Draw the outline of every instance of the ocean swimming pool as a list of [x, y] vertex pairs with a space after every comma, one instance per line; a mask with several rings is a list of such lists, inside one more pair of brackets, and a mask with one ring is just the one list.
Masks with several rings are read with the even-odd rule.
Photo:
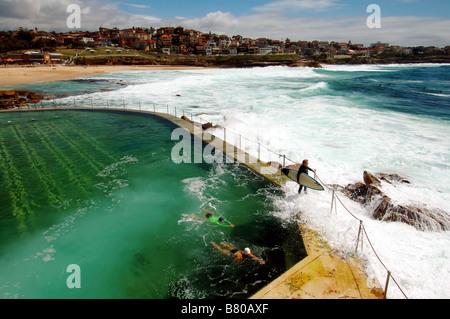
[[[171, 160], [171, 150], [177, 142], [170, 139], [174, 124], [154, 116], [122, 112], [82, 110], [78, 111], [60, 111], [0, 113], [0, 122], [0, 294], [1, 298], [146, 298], [157, 299], [180, 298], [248, 298], [305, 256], [297, 225], [276, 218], [274, 202], [282, 191], [239, 164], [218, 163], [176, 164]], [[249, 261], [235, 264], [231, 257], [223, 255], [210, 245], [211, 241], [228, 243], [241, 249], [248, 247], [267, 263], [263, 265]], [[223, 228], [202, 220], [204, 206], [234, 223], [236, 228]], [[68, 289], [67, 280], [71, 275], [67, 268], [71, 264], [79, 265], [81, 288]]]

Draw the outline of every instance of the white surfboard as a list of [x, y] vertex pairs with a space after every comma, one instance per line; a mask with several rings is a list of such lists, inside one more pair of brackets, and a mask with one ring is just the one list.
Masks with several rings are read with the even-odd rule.
[[[312, 189], [317, 190], [323, 191], [324, 189], [322, 185], [317, 181], [313, 178], [306, 174], [302, 173], [301, 172], [299, 180], [299, 184]], [[292, 180], [297, 183], [297, 177], [298, 171], [293, 169], [286, 168], [282, 168], [281, 170], [284, 175], [285, 175]]]

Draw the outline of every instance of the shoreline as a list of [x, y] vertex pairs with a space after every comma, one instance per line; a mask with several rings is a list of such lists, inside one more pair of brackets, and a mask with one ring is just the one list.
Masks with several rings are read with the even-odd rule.
[[[57, 65], [46, 65], [0, 66], [0, 90], [11, 89], [15, 86], [65, 80], [73, 80], [85, 77], [93, 76], [122, 71], [149, 71], [172, 70], [188, 70], [211, 69], [222, 68], [219, 66], [203, 66], [181, 65], [90, 65], [68, 66], [55, 64]], [[402, 64], [406, 65], [417, 64], [450, 64], [450, 63], [434, 63], [425, 61], [420, 63], [384, 63], [364, 64], [328, 63], [320, 63], [319, 67], [334, 65], [348, 65], [352, 66], [357, 65], [381, 65], [392, 64], [397, 65]], [[308, 67], [305, 65], [294, 65], [293, 68], [302, 67]]]
[[141, 65], [137, 66], [129, 65], [116, 65], [106, 66], [102, 65], [82, 66], [47, 65], [46, 65], [41, 65], [37, 66], [0, 66], [0, 89], [7, 88], [18, 85], [23, 85], [37, 83], [67, 80], [72, 80], [84, 77], [99, 75], [112, 72], [127, 71], [147, 71], [170, 70], [181, 70], [204, 69], [206, 67], [194, 66], [185, 66], [181, 65], [177, 66], [163, 65]]
[[[67, 81], [110, 73], [132, 71], [157, 71], [170, 70], [174, 71], [181, 70], [227, 69], [234, 68], [233, 69], [275, 66], [283, 66], [293, 68], [321, 68], [331, 66], [354, 65], [385, 65], [383, 64], [354, 64], [324, 63], [313, 66], [303, 62], [299, 62], [291, 65], [279, 64], [261, 65], [250, 67], [229, 67], [175, 64], [171, 65], [101, 65], [97, 64], [91, 65], [82, 65], [70, 66], [58, 64], [52, 65], [0, 65], [0, 109], [7, 109], [38, 102], [49, 97], [33, 91], [29, 91], [21, 86], [26, 85], [59, 81]], [[387, 63], [394, 65], [429, 64], [439, 64], [446, 65], [450, 63], [431, 63]]]

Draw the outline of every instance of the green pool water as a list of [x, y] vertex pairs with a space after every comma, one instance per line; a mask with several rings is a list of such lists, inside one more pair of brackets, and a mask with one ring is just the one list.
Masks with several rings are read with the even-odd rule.
[[[184, 298], [247, 298], [281, 274], [291, 265], [305, 256], [297, 226], [274, 218], [274, 198], [281, 195], [281, 191], [241, 165], [224, 163], [176, 164], [171, 160], [171, 150], [178, 141], [171, 140], [171, 134], [176, 126], [155, 116], [121, 112], [77, 110], [0, 113], [0, 298], [149, 298], [153, 299]], [[264, 266], [248, 260], [234, 264], [232, 258], [220, 253], [210, 244], [224, 241], [241, 249], [247, 247], [267, 262]], [[234, 223], [236, 228], [219, 227], [201, 219], [203, 206]], [[73, 264], [79, 265], [79, 288], [68, 288], [67, 279], [73, 274], [66, 268]]]

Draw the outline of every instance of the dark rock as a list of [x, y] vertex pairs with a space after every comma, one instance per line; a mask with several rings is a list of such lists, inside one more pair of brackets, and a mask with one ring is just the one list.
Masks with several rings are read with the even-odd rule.
[[392, 184], [393, 180], [395, 182], [398, 182], [410, 184], [410, 181], [401, 176], [397, 174], [393, 174], [379, 173], [377, 175], [379, 179], [389, 183]]
[[363, 174], [363, 179], [365, 184], [369, 186], [370, 185], [374, 185], [379, 186], [380, 184], [380, 182], [375, 176], [370, 173], [366, 171], [364, 171]]
[[16, 93], [14, 90], [10, 90], [8, 91], [4, 91], [2, 92], [4, 97], [13, 97], [17, 94]]
[[388, 196], [384, 196], [374, 210], [373, 215], [376, 219], [385, 221], [402, 222], [412, 226], [423, 231], [443, 231], [450, 230], [450, 216], [440, 209], [431, 209], [423, 208], [411, 205], [394, 205]]
[[386, 214], [391, 207], [393, 206], [391, 200], [388, 196], [387, 197], [386, 195], [382, 197], [379, 203], [376, 207], [372, 213], [373, 217], [374, 217], [377, 219], [382, 220], [385, 218]]
[[45, 96], [34, 92], [26, 91], [21, 91], [9, 90], [7, 91], [0, 91], [0, 109], [8, 109], [16, 107], [26, 106], [28, 104], [36, 104], [46, 97]]
[[378, 195], [378, 196], [382, 194], [382, 192], [376, 187], [372, 185], [368, 185], [365, 183], [359, 182], [355, 184], [350, 184], [341, 190], [351, 199], [362, 204], [365, 204], [371, 201], [374, 197]]
[[[439, 209], [430, 209], [413, 205], [398, 205], [393, 203], [391, 199], [380, 190], [377, 186], [381, 186], [381, 181], [370, 173], [365, 171], [363, 175], [364, 182], [358, 182], [354, 184], [350, 184], [345, 187], [337, 185], [333, 188], [342, 191], [346, 196], [355, 201], [364, 205], [374, 207], [372, 211], [372, 216], [377, 219], [384, 221], [395, 221], [402, 222], [415, 227], [420, 230], [424, 230], [441, 231], [450, 230], [450, 217], [446, 212]], [[383, 174], [376, 174], [383, 181], [395, 186], [392, 182], [411, 183], [399, 175], [395, 174]]]
[[212, 128], [214, 127], [211, 122], [207, 122], [209, 123], [202, 124], [202, 129], [204, 130], [208, 130], [206, 129]]

